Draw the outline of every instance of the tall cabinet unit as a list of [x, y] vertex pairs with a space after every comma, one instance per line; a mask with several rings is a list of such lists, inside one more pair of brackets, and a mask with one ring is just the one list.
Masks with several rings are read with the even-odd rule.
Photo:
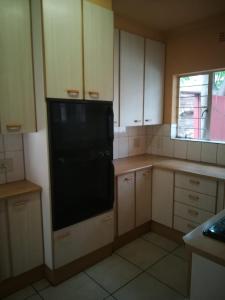
[[68, 0], [64, 1], [58, 0], [42, 0], [43, 10], [44, 38], [46, 73], [46, 95], [50, 98], [68, 98], [83, 99], [83, 67], [82, 62], [83, 58], [82, 49], [82, 5], [81, 0]]
[[161, 124], [163, 121], [163, 108], [164, 86], [164, 75], [165, 53], [165, 45], [160, 42], [147, 39], [145, 41], [145, 70], [144, 93], [144, 116], [143, 125], [152, 125]]
[[143, 95], [144, 73], [144, 38], [127, 32], [121, 31], [120, 34], [120, 126], [141, 126], [143, 121]]
[[31, 27], [30, 4], [30, 0], [2, 0], [0, 3], [0, 18], [1, 22], [0, 31], [1, 56], [0, 63], [0, 108], [1, 130], [2, 134], [15, 133], [31, 132], [36, 130], [35, 110], [34, 99], [33, 73], [32, 58]]

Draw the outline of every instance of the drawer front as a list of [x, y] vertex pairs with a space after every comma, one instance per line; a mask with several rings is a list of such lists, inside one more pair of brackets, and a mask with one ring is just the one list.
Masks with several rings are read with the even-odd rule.
[[189, 206], [176, 202], [175, 201], [174, 208], [174, 215], [177, 216], [181, 217], [187, 220], [188, 220], [201, 224], [213, 216], [213, 214], [193, 207]]
[[213, 196], [216, 196], [217, 188], [217, 181], [212, 179], [204, 178], [199, 176], [195, 176], [187, 174], [176, 173], [175, 176], [175, 186], [187, 189], [201, 193]]
[[174, 229], [175, 229], [181, 232], [186, 233], [187, 233], [193, 230], [198, 226], [200, 225], [191, 221], [186, 220], [176, 216], [174, 218]]
[[194, 207], [202, 209], [210, 212], [215, 213], [216, 202], [216, 198], [212, 196], [202, 194], [192, 191], [179, 188], [176, 187], [175, 189], [175, 193], [174, 197], [175, 201], [181, 202], [185, 204], [190, 205]]

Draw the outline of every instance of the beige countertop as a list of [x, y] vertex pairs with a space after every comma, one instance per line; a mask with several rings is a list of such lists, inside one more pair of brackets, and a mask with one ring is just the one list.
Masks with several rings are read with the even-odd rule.
[[164, 157], [145, 154], [143, 155], [133, 156], [131, 157], [118, 159], [114, 160], [115, 176], [121, 175], [127, 173], [139, 170], [148, 167], [152, 167], [152, 166], [160, 168], [183, 172], [188, 173], [192, 173], [198, 175], [205, 176], [210, 178], [214, 178], [220, 180], [225, 180], [225, 168], [204, 163], [197, 163], [185, 160], [176, 159], [172, 159]]
[[34, 192], [41, 191], [41, 187], [31, 182], [25, 180], [23, 181], [19, 181], [0, 185], [0, 200], [20, 195]]
[[183, 239], [185, 243], [191, 251], [203, 256], [204, 256], [216, 262], [225, 266], [225, 243], [211, 238], [203, 235], [202, 233], [205, 228], [207, 228], [221, 218], [225, 216], [225, 209], [224, 209], [216, 215], [211, 218], [206, 222], [201, 225], [200, 225], [195, 229], [189, 233], [184, 236]]

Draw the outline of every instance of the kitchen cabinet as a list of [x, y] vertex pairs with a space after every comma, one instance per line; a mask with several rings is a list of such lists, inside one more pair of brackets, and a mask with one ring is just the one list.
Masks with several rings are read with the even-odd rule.
[[120, 126], [141, 126], [143, 123], [143, 96], [144, 74], [144, 38], [127, 32], [120, 31]]
[[7, 200], [7, 205], [9, 228], [9, 235], [12, 269], [12, 275], [16, 276], [43, 264], [43, 252], [42, 233], [41, 212], [40, 197], [39, 193], [32, 193], [19, 196], [13, 197]]
[[174, 179], [174, 174], [172, 171], [154, 168], [153, 172], [152, 185], [152, 220], [154, 221], [162, 224], [169, 227], [172, 227], [173, 213], [173, 201]]
[[49, 98], [81, 99], [94, 100], [113, 100], [113, 12], [105, 8], [95, 4], [87, 0], [69, 0], [65, 1], [53, 0], [44, 0], [43, 5], [44, 43], [45, 47], [46, 79], [46, 93]]
[[82, 5], [81, 0], [68, 0], [64, 1], [58, 0], [44, 0], [43, 5], [44, 40], [46, 72], [46, 93], [48, 98], [79, 99], [83, 99], [83, 69], [82, 62], [83, 58], [82, 49]]
[[114, 34], [114, 97], [113, 102], [114, 120], [114, 126], [118, 127], [119, 125], [119, 30], [117, 29], [115, 29]]
[[136, 172], [136, 226], [139, 226], [151, 220], [151, 170], [149, 169], [145, 169]]
[[1, 240], [0, 247], [0, 281], [1, 281], [10, 277], [10, 265], [9, 250], [8, 231], [7, 218], [7, 214], [6, 201], [2, 200], [0, 202], [0, 242]]
[[0, 96], [1, 100], [0, 105], [1, 132], [4, 134], [13, 133], [31, 132], [36, 130], [35, 109], [34, 95], [33, 76], [32, 47], [31, 37], [30, 4], [30, 0], [2, 0], [0, 3], [0, 14], [1, 26], [0, 30], [1, 42], [0, 79]]
[[135, 175], [134, 173], [130, 173], [128, 174], [122, 175], [117, 178], [117, 199], [118, 219], [118, 234], [119, 236], [135, 228]]
[[145, 69], [144, 92], [144, 116], [143, 125], [151, 125], [162, 124], [163, 118], [163, 108], [164, 86], [164, 75], [165, 53], [165, 47], [163, 43], [147, 39], [145, 41]]

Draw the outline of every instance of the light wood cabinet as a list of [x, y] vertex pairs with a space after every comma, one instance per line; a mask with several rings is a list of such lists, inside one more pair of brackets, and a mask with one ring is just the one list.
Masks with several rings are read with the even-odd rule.
[[114, 97], [113, 102], [114, 120], [114, 126], [118, 127], [119, 125], [119, 30], [117, 29], [115, 29], [114, 34]]
[[165, 53], [165, 47], [163, 43], [147, 39], [145, 41], [145, 71], [144, 94], [144, 116], [143, 125], [150, 125], [161, 124], [163, 120], [163, 108], [164, 86], [164, 75]]
[[40, 198], [39, 193], [33, 193], [29, 194], [15, 197], [7, 200], [10, 244], [11, 252], [12, 271], [12, 275], [15, 276], [25, 272], [43, 264], [43, 255], [42, 232], [41, 215]]
[[58, 0], [44, 0], [43, 5], [44, 42], [45, 51], [46, 77], [46, 93], [48, 98], [83, 99], [83, 67], [82, 62], [83, 58], [82, 41], [82, 5], [81, 0], [68, 0], [64, 1]]
[[118, 234], [119, 236], [135, 228], [135, 175], [134, 173], [130, 173], [128, 174], [122, 175], [117, 178], [117, 189], [118, 187], [117, 194], [117, 198], [118, 200], [117, 204], [118, 214]]
[[172, 171], [159, 169], [155, 168], [153, 171], [152, 186], [152, 220], [172, 228], [173, 210], [173, 200], [174, 178], [174, 174]]
[[143, 95], [144, 73], [144, 38], [127, 32], [121, 31], [120, 34], [120, 126], [141, 126], [143, 122]]
[[151, 220], [151, 170], [149, 169], [145, 169], [136, 172], [136, 226], [139, 226]]
[[5, 134], [8, 133], [31, 132], [36, 130], [34, 95], [33, 76], [31, 33], [30, 10], [30, 0], [2, 0], [0, 3], [0, 16], [1, 24], [0, 28], [1, 48], [0, 71], [0, 108], [1, 132]]
[[0, 250], [0, 281], [1, 281], [10, 277], [10, 268], [9, 249], [8, 233], [7, 214], [6, 201], [2, 200], [0, 202]]
[[113, 23], [113, 13], [112, 11], [92, 3], [87, 0], [83, 0], [83, 24], [84, 46], [84, 77], [85, 99], [90, 100], [106, 100], [113, 101], [113, 39], [114, 32]]

